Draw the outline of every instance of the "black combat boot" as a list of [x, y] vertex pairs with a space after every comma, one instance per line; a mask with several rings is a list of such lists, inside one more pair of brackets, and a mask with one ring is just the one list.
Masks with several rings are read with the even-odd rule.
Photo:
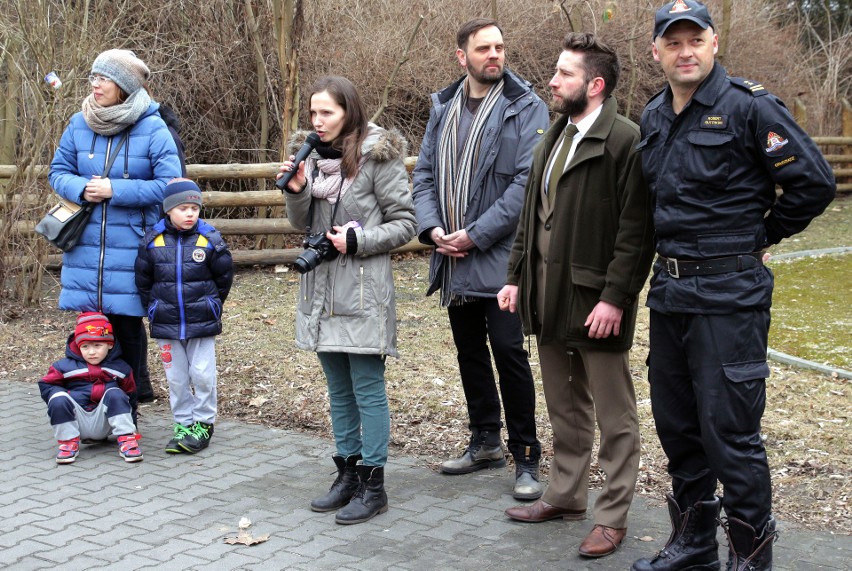
[[716, 539], [716, 531], [720, 509], [720, 500], [715, 496], [713, 500], [697, 502], [682, 512], [672, 494], [666, 494], [672, 528], [671, 534], [664, 548], [651, 559], [644, 558], [636, 561], [631, 567], [631, 571], [715, 571], [721, 568], [718, 557], [718, 543]]
[[337, 524], [355, 524], [364, 522], [381, 513], [385, 513], [388, 509], [388, 501], [384, 486], [384, 467], [357, 465], [359, 481], [358, 488], [349, 503], [337, 512], [335, 520]]
[[312, 500], [310, 506], [314, 512], [325, 512], [337, 510], [348, 503], [356, 491], [359, 483], [356, 466], [357, 462], [363, 457], [358, 454], [345, 457], [335, 454], [332, 458], [337, 467], [338, 473], [328, 492], [323, 496]]
[[772, 545], [778, 536], [775, 519], [771, 516], [759, 537], [752, 526], [736, 518], [730, 517], [726, 521], [719, 521], [726, 533], [729, 543], [729, 555], [725, 571], [772, 571]]

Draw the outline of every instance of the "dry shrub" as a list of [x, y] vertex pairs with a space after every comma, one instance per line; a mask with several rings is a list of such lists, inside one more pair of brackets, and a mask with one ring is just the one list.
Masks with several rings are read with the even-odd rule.
[[[0, 108], [14, 115], [16, 122], [0, 114], [0, 155], [21, 165], [49, 163], [65, 124], [90, 89], [85, 79], [95, 56], [105, 48], [132, 48], [152, 69], [150, 86], [155, 98], [172, 106], [181, 118], [189, 163], [252, 163], [277, 159], [281, 147], [283, 91], [272, 17], [272, 0], [90, 0], [86, 2], [4, 0], [0, 16]], [[373, 1], [302, 0], [304, 23], [297, 39], [299, 72], [302, 92], [319, 76], [334, 73], [348, 76], [359, 88], [371, 113], [380, 107], [384, 90], [421, 15], [425, 18], [389, 91], [388, 105], [378, 121], [382, 126], [399, 128], [408, 139], [412, 154], [417, 152], [429, 112], [429, 94], [449, 84], [463, 73], [454, 56], [456, 29], [468, 18], [491, 15], [491, 2], [473, 5], [455, 0]], [[596, 32], [621, 54], [623, 76], [615, 94], [624, 112], [636, 120], [648, 98], [666, 83], [649, 50], [653, 15], [659, 2], [647, 0], [528, 0], [520, 10], [516, 1], [496, 0], [497, 15], [505, 34], [508, 65], [531, 83], [545, 100], [549, 99], [547, 86], [565, 33], [571, 29]], [[811, 97], [803, 69], [809, 60], [796, 49], [795, 30], [783, 28], [765, 0], [738, 0], [734, 5], [726, 64], [730, 72], [760, 81], [790, 103], [798, 93], [807, 105]], [[9, 278], [14, 280], [12, 298], [24, 299], [40, 279], [40, 268], [24, 259], [42, 260], [47, 250], [38, 240], [17, 234], [13, 227], [22, 220], [34, 221], [52, 199], [46, 184], [28, 172], [7, 184], [0, 221], [0, 297], [10, 293]], [[248, 1], [259, 24], [258, 39], [267, 79], [264, 88], [259, 91], [255, 47], [245, 11]], [[206, 181], [209, 190], [255, 190], [257, 181]], [[55, 69], [65, 84], [56, 92], [42, 82], [44, 74]], [[243, 208], [215, 212], [219, 217], [249, 217], [265, 213]], [[717, 23], [721, 22], [721, 0], [708, 2]], [[615, 6], [614, 18], [605, 23], [601, 16], [605, 7]], [[260, 141], [261, 123], [268, 119], [269, 140]], [[783, 57], [778, 57], [778, 38], [788, 41]], [[300, 126], [309, 126], [302, 101]], [[14, 195], [36, 197], [21, 205]], [[819, 121], [836, 129], [839, 121]]]

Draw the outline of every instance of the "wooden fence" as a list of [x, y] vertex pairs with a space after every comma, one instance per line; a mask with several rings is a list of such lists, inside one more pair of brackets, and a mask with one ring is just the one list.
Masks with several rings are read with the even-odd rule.
[[[187, 176], [197, 181], [235, 179], [272, 179], [277, 174], [280, 162], [279, 163], [247, 164], [187, 165]], [[293, 227], [286, 218], [253, 218], [247, 219], [205, 218], [224, 235], [264, 235], [297, 234], [303, 231]], [[221, 192], [203, 192], [204, 208], [251, 207], [284, 207], [286, 195], [274, 189], [265, 191]], [[852, 193], [852, 137], [814, 137], [815, 142], [822, 146], [842, 147], [843, 154], [825, 154], [838, 180], [838, 194]], [[231, 250], [236, 265], [273, 265], [293, 262], [302, 249], [298, 248], [281, 249], [268, 248], [253, 250]], [[15, 232], [27, 235], [34, 233], [35, 220], [24, 220], [15, 223]], [[0, 165], [0, 180], [12, 177], [18, 168], [13, 165]], [[419, 250], [425, 248], [416, 238], [394, 252], [401, 252]], [[62, 260], [59, 255], [50, 255], [46, 264], [48, 268], [57, 268]], [[38, 178], [47, 177], [48, 166], [31, 166]], [[12, 200], [24, 201], [35, 207], [35, 197], [28, 198], [17, 195]], [[417, 157], [406, 157], [405, 163], [409, 173], [413, 168]]]

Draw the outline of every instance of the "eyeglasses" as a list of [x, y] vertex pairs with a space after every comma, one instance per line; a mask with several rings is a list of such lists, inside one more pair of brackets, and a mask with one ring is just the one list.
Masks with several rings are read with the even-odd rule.
[[92, 86], [96, 86], [102, 83], [111, 83], [114, 81], [109, 78], [99, 75], [90, 74], [88, 77], [88, 81]]

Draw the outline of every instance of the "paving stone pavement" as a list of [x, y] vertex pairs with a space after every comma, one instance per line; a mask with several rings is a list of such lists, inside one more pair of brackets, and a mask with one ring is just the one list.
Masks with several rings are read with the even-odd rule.
[[[308, 506], [310, 499], [325, 492], [332, 479], [331, 441], [303, 434], [224, 420], [217, 424], [210, 448], [197, 455], [167, 455], [162, 448], [170, 437], [170, 418], [143, 408], [141, 445], [146, 460], [128, 465], [119, 458], [116, 443], [83, 446], [75, 464], [61, 466], [54, 463], [55, 443], [36, 384], [0, 380], [0, 569], [21, 570], [233, 570], [393, 569], [406, 570], [451, 569], [551, 570], [628, 569], [633, 561], [658, 549], [668, 536], [667, 516], [661, 502], [636, 497], [628, 522], [628, 537], [616, 554], [596, 561], [579, 558], [576, 549], [593, 521], [526, 524], [509, 521], [502, 511], [515, 503], [511, 497], [512, 474], [506, 469], [486, 471], [466, 476], [441, 476], [415, 457], [392, 457], [386, 471], [390, 510], [366, 523], [349, 526], [335, 525], [333, 513], [313, 513]], [[852, 537], [805, 531], [780, 521], [781, 541], [775, 545], [776, 570], [851, 569]], [[268, 541], [251, 546], [225, 544], [223, 538], [235, 535], [241, 517], [250, 518], [252, 535], [270, 534]], [[649, 535], [653, 542], [639, 540]]]

